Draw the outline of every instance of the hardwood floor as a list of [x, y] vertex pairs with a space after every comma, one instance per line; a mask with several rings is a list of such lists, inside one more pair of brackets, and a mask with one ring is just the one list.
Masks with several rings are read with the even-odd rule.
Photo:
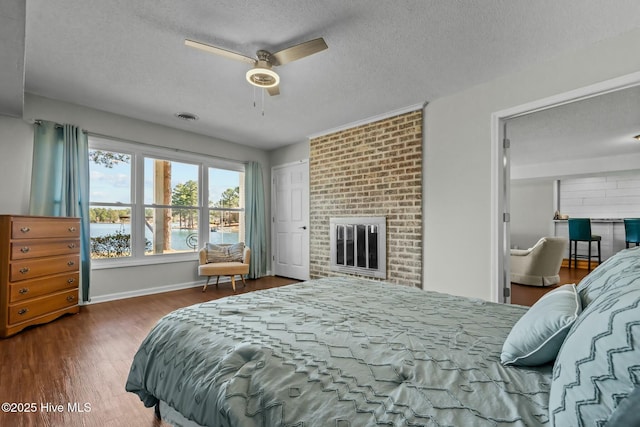
[[590, 272], [585, 268], [575, 268], [569, 269], [563, 266], [560, 270], [560, 284], [547, 287], [540, 287], [521, 285], [513, 283], [511, 285], [512, 296], [511, 299], [511, 303], [515, 304], [531, 306], [546, 293], [553, 289], [565, 284], [573, 283], [577, 284]]
[[[0, 411], [0, 426], [111, 426], [115, 427], [144, 426], [168, 426], [155, 419], [152, 408], [145, 408], [136, 394], [126, 392], [124, 388], [132, 359], [142, 340], [160, 317], [178, 308], [234, 294], [229, 283], [224, 283], [218, 288], [211, 286], [203, 294], [200, 287], [166, 293], [83, 306], [78, 315], [66, 316], [48, 324], [31, 328], [7, 339], [0, 339], [0, 403], [13, 403], [16, 412]], [[290, 284], [298, 280], [276, 277], [266, 277], [256, 280], [247, 280], [247, 287], [238, 286], [238, 294]]]

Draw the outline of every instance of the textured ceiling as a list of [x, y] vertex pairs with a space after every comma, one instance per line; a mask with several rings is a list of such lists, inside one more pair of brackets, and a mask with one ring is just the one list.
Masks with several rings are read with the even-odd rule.
[[[441, 97], [510, 72], [639, 27], [640, 1], [636, 0], [482, 0], [402, 0], [398, 1], [336, 0], [259, 1], [245, 0], [135, 0], [31, 0], [27, 1], [25, 87], [28, 92], [265, 149], [270, 149], [305, 140], [309, 135]], [[257, 107], [253, 108], [254, 89], [244, 80], [248, 65], [183, 46], [186, 37], [252, 56], [258, 48], [274, 51], [317, 37], [324, 37], [330, 49], [276, 69], [282, 79], [279, 97], [264, 97], [264, 116], [261, 112], [261, 92], [256, 93]], [[192, 112], [201, 118], [196, 122], [184, 122], [173, 116], [177, 112]]]
[[540, 165], [546, 164], [551, 161], [559, 162], [590, 158], [602, 158], [623, 155], [638, 155], [640, 151], [640, 143], [632, 137], [640, 133], [640, 85], [630, 88], [601, 95], [508, 120], [507, 125], [507, 134], [511, 142], [511, 161], [513, 167]]

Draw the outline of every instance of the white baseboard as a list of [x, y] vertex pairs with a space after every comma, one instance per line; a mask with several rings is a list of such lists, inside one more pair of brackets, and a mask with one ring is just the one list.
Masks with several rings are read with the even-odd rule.
[[[90, 302], [86, 302], [82, 305], [94, 304], [117, 300], [155, 294], [168, 292], [185, 289], [204, 286], [207, 280], [201, 280], [199, 281], [189, 282], [142, 289], [97, 296], [91, 298]], [[221, 277], [219, 283], [225, 283], [230, 282], [229, 277]]]
[[[150, 288], [140, 289], [129, 291], [109, 294], [92, 297], [90, 301], [88, 302], [81, 303], [81, 305], [86, 305], [136, 297], [161, 293], [191, 288], [204, 286], [207, 280], [202, 280], [182, 283]], [[231, 281], [229, 277], [221, 275], [219, 283], [230, 283]], [[271, 276], [271, 271], [267, 271], [267, 276]]]

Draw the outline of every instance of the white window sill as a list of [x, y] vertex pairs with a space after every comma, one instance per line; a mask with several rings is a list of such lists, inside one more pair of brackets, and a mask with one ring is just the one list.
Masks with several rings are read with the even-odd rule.
[[192, 252], [190, 253], [151, 255], [140, 258], [130, 258], [130, 257], [115, 259], [104, 259], [92, 260], [91, 265], [91, 270], [96, 270], [116, 268], [121, 268], [171, 263], [192, 262], [198, 262], [198, 252]]

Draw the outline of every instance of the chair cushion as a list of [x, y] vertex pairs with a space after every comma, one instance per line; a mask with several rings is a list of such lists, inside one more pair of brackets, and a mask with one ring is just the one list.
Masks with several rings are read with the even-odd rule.
[[249, 270], [249, 264], [244, 264], [240, 262], [223, 262], [221, 263], [212, 263], [200, 265], [198, 268], [199, 275], [206, 276], [215, 276], [219, 275], [223, 276], [241, 274], [248, 274]]
[[243, 262], [244, 245], [243, 241], [235, 244], [217, 244], [207, 243], [206, 247], [207, 253], [207, 262], [210, 263], [233, 262]]
[[533, 366], [545, 364], [554, 360], [560, 348], [567, 333], [581, 311], [581, 304], [574, 285], [570, 284], [559, 287], [546, 294], [531, 307], [515, 324], [509, 334], [503, 346], [501, 357], [502, 363], [506, 365]]

